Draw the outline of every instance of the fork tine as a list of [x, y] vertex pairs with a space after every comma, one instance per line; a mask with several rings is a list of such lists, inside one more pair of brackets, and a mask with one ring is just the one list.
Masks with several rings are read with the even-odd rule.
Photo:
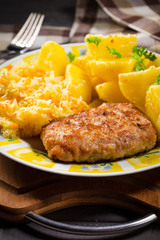
[[32, 19], [31, 17], [30, 21], [24, 30], [24, 31], [17, 41], [13, 44], [17, 44], [16, 45], [21, 47], [25, 46], [23, 45], [23, 41], [27, 38], [28, 34], [30, 34], [30, 32], [33, 26], [35, 21], [37, 21], [36, 18], [37, 20], [37, 15], [35, 12], [32, 16]]
[[43, 15], [41, 15], [41, 17], [35, 31], [30, 39], [26, 45], [27, 48], [31, 47], [37, 36], [41, 28], [41, 26], [43, 22], [45, 16]]
[[20, 30], [12, 40], [11, 43], [14, 44], [17, 42], [17, 41], [21, 36], [24, 32], [25, 30], [32, 18], [34, 13], [31, 13], [25, 22]]
[[37, 36], [39, 32], [44, 19], [44, 15], [38, 14], [37, 18], [34, 23], [31, 30], [30, 31], [26, 38], [23, 42], [24, 46], [28, 47], [32, 46], [33, 43]]

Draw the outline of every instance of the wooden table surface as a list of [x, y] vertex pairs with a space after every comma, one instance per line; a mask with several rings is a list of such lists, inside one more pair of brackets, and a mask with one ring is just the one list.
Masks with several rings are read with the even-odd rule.
[[[59, 26], [65, 26], [70, 27], [74, 19], [75, 0], [60, 1], [54, 0], [37, 0], [19, 1], [5, 0], [1, 6], [0, 11], [0, 24], [22, 24], [21, 20], [23, 15], [27, 15], [32, 11], [38, 11], [42, 12], [46, 15], [44, 24]], [[133, 211], [127, 211], [123, 209], [112, 207], [105, 206], [101, 205], [97, 206], [79, 206], [57, 211], [53, 213], [47, 214], [47, 217], [53, 219], [61, 221], [70, 222], [98, 221], [103, 222], [114, 223], [118, 223], [128, 221], [140, 217]], [[34, 223], [23, 223], [15, 224], [7, 222], [0, 220], [0, 239], [5, 240], [44, 240], [57, 239], [57, 237], [61, 239], [71, 239], [71, 236], [57, 233], [43, 228], [35, 225]], [[121, 238], [118, 237], [117, 239], [141, 240], [156, 240], [160, 239], [160, 223], [154, 223], [149, 226], [139, 231]]]

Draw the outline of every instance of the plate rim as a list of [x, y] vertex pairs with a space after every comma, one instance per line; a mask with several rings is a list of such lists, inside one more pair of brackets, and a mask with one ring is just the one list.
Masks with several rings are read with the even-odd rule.
[[[38, 49], [28, 51], [28, 52], [21, 54], [12, 58], [8, 60], [7, 60], [1, 64], [0, 65], [0, 69], [9, 64], [14, 60], [16, 61], [17, 59], [26, 57], [36, 53], [40, 52], [41, 48], [36, 48]], [[82, 46], [87, 44], [84, 42], [80, 42], [78, 43], [72, 43], [60, 44], [61, 46], [65, 48], [65, 47], [74, 46]]]
[[[46, 168], [43, 166], [38, 165], [25, 161], [22, 160], [6, 152], [1, 149], [0, 148], [0, 153], [11, 160], [13, 160], [28, 167], [30, 167], [39, 170], [52, 173], [55, 174], [57, 174], [69, 176], [86, 177], [107, 177], [122, 176], [127, 175], [134, 174], [147, 171], [152, 169], [160, 167], [160, 163], [154, 164], [150, 166], [142, 168], [131, 170], [125, 170], [117, 172], [92, 173], [84, 172], [73, 172], [58, 170], [57, 169], [55, 170], [52, 168]], [[122, 159], [118, 161], [125, 160], [126, 159]], [[18, 139], [20, 139], [19, 137]], [[153, 148], [152, 150], [154, 150]], [[61, 164], [63, 164], [62, 162]]]

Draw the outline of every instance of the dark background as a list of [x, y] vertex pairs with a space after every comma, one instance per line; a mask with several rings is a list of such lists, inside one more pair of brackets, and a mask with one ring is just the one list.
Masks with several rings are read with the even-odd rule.
[[0, 24], [23, 24], [26, 19], [31, 12], [39, 12], [45, 14], [45, 16], [44, 25], [55, 26], [71, 26], [74, 19], [75, 8], [76, 4], [76, 0], [68, 0], [64, 1], [60, 0], [3, 0], [2, 4], [2, 0], [0, 2]]

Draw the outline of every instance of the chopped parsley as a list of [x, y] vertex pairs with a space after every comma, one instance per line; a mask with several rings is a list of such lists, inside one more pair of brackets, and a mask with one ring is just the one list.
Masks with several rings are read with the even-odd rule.
[[95, 43], [95, 44], [98, 48], [99, 43], [103, 41], [104, 40], [98, 37], [89, 37], [85, 40], [89, 43]]
[[146, 48], [134, 46], [132, 49], [133, 53], [131, 57], [137, 61], [136, 65], [134, 69], [136, 71], [140, 71], [146, 69], [146, 67], [144, 63], [145, 58], [146, 59], [150, 59], [148, 60], [153, 61], [157, 59], [156, 55], [151, 52], [149, 52]]
[[113, 48], [109, 48], [108, 46], [106, 47], [109, 52], [109, 54], [115, 55], [119, 58], [122, 58], [122, 54], [119, 52], [115, 50], [117, 49]]
[[156, 82], [158, 86], [160, 83], [160, 74], [159, 74], [156, 79]]
[[71, 64], [74, 60], [76, 56], [76, 55], [71, 52], [68, 52], [67, 56], [68, 56], [69, 61]]

